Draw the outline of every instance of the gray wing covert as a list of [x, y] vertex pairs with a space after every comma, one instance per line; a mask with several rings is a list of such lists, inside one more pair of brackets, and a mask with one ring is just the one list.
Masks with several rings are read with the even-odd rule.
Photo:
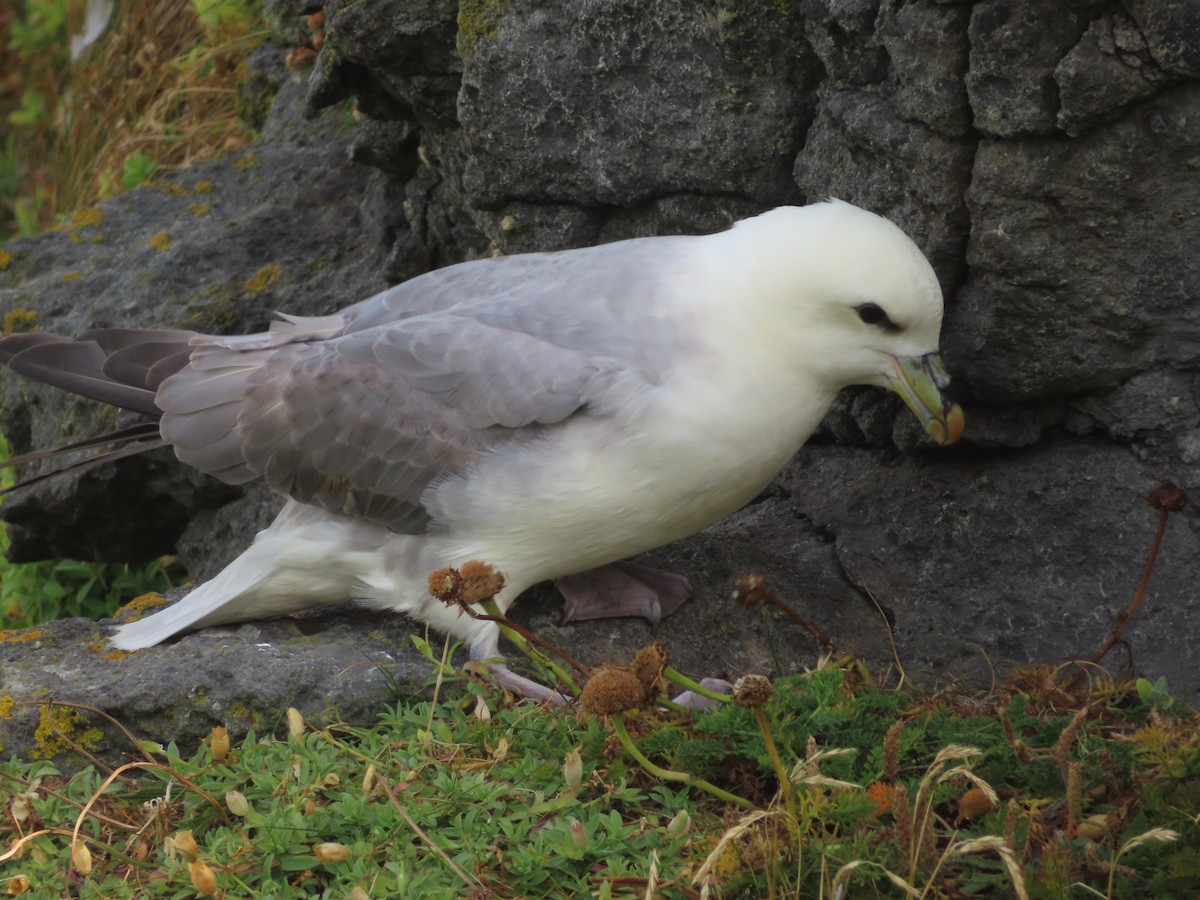
[[475, 455], [500, 444], [536, 438], [543, 428], [574, 415], [612, 374], [623, 368], [619, 361], [558, 347], [534, 336], [451, 314], [410, 319], [330, 339], [272, 347], [215, 345], [196, 349], [191, 364], [164, 384], [157, 401], [164, 411], [162, 432], [182, 460], [234, 484], [260, 478], [276, 491], [337, 513], [363, 518], [399, 532], [418, 533], [430, 519], [420, 500], [425, 489], [440, 476], [465, 469]]

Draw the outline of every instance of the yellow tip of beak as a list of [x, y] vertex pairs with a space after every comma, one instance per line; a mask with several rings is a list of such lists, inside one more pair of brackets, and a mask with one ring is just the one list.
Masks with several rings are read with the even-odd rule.
[[946, 446], [956, 443], [961, 437], [965, 428], [965, 418], [960, 405], [954, 404], [945, 413], [944, 421], [936, 421], [930, 422], [927, 431], [930, 435], [939, 445]]
[[949, 378], [936, 352], [919, 357], [892, 357], [895, 367], [888, 377], [888, 384], [899, 395], [916, 416], [932, 439], [940, 445], [947, 446], [956, 443], [964, 432], [965, 418], [961, 407], [948, 401], [941, 390], [949, 383]]

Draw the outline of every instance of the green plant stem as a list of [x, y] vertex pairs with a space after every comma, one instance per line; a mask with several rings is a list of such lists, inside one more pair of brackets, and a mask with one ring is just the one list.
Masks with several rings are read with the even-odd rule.
[[622, 745], [647, 772], [660, 779], [679, 782], [705, 791], [727, 802], [752, 810], [757, 809], [756, 805], [747, 799], [739, 797], [689, 773], [673, 771], [657, 766], [641, 753], [626, 729], [622, 715], [618, 714], [610, 718], [613, 729]]
[[705, 687], [683, 675], [668, 665], [662, 672], [662, 677], [679, 685], [684, 688], [704, 697], [726, 703], [732, 702], [730, 696]]
[[509, 624], [496, 603], [494, 597], [490, 597], [479, 604], [498, 625], [502, 633], [529, 658], [546, 666], [562, 684], [566, 685], [571, 694], [577, 698], [580, 693], [579, 687], [565, 669], [550, 658], [536, 649], [526, 636]]
[[763, 737], [767, 752], [778, 779], [780, 791], [783, 795], [788, 815], [793, 822], [798, 822], [795, 797], [795, 790], [780, 757], [764, 712], [760, 707], [754, 707], [753, 711]]

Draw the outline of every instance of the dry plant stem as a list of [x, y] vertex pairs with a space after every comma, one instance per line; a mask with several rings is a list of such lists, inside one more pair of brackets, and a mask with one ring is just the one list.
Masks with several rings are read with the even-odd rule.
[[395, 790], [389, 783], [382, 774], [376, 773], [376, 777], [379, 783], [383, 788], [393, 806], [421, 841], [436, 853], [441, 860], [468, 886], [474, 887], [479, 885], [479, 881], [454, 862], [442, 848], [438, 846], [416, 822], [395, 796]]
[[[1097, 666], [1121, 637], [1143, 599], [1158, 556], [1170, 513], [1164, 509], [1159, 511], [1159, 518], [1155, 534], [1141, 580], [1129, 605], [1118, 617], [1116, 623], [1106, 640], [1088, 662]], [[1087, 670], [1079, 669], [1067, 684], [1068, 688], [1076, 687], [1082, 680]]]
[[588, 669], [565, 653], [503, 616], [493, 598], [488, 598], [479, 604], [489, 613], [485, 615], [470, 612], [476, 618], [497, 623], [503, 634], [527, 656], [531, 658], [535, 657], [547, 666], [560, 681], [566, 685], [572, 695], [577, 698], [580, 693], [580, 688], [566, 670], [535, 648], [542, 649], [559, 656], [579, 672], [587, 676]]
[[613, 729], [625, 750], [651, 775], [664, 780], [679, 782], [705, 791], [727, 802], [752, 810], [758, 809], [751, 801], [728, 792], [706, 781], [688, 773], [669, 770], [659, 767], [642, 754], [628, 733], [621, 713], [610, 717]]
[[832, 653], [838, 649], [829, 634], [801, 614], [772, 590], [764, 588], [762, 596], [764, 602], [779, 610], [811, 634], [820, 646], [825, 650]]
[[765, 746], [778, 780], [780, 791], [783, 795], [788, 815], [793, 822], [798, 822], [795, 794], [795, 789], [781, 760], [770, 730], [769, 724], [761, 707], [754, 707], [753, 711], [763, 737]]

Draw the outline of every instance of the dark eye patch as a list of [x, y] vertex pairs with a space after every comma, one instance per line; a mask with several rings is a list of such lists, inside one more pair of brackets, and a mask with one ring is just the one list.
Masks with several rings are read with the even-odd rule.
[[901, 328], [892, 321], [884, 309], [875, 303], [865, 303], [858, 306], [856, 310], [861, 321], [868, 325], [877, 326], [889, 332], [894, 333], [901, 332]]

